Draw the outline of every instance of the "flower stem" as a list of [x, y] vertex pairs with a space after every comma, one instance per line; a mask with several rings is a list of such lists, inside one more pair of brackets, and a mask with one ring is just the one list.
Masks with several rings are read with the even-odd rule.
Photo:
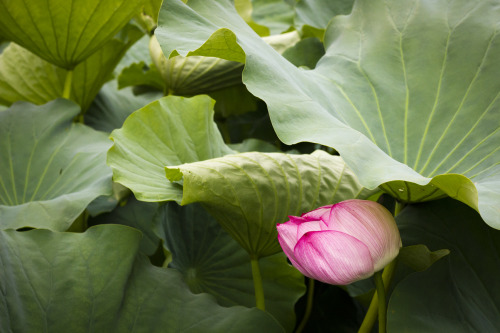
[[66, 99], [70, 99], [71, 93], [72, 80], [73, 72], [74, 71], [70, 70], [68, 71], [67, 72], [62, 97]]
[[302, 320], [300, 324], [297, 328], [295, 332], [296, 333], [301, 333], [302, 331], [305, 327], [312, 311], [313, 300], [314, 292], [314, 279], [310, 278], [308, 282], [308, 286], [307, 293], [308, 293], [307, 298], [306, 308], [303, 319]]
[[386, 316], [387, 312], [386, 299], [386, 293], [382, 276], [382, 273], [379, 271], [374, 274], [375, 283], [378, 297], [378, 305], [379, 309], [378, 311], [379, 333], [386, 333]]
[[[379, 301], [378, 292], [375, 292], [372, 299], [367, 312], [360, 328], [357, 333], [367, 333], [371, 332], [373, 326], [377, 318], [379, 310]], [[382, 274], [381, 273], [384, 287], [384, 291], [387, 292], [389, 286], [393, 276], [396, 264], [396, 259], [395, 259], [385, 267]], [[384, 312], [384, 317], [386, 315]], [[384, 297], [385, 299], [385, 292]]]
[[251, 259], [252, 274], [253, 278], [255, 294], [256, 302], [256, 307], [261, 310], [265, 311], [265, 300], [262, 280], [258, 260], [258, 258], [252, 256]]
[[396, 201], [396, 203], [394, 211], [394, 217], [396, 217], [402, 210], [405, 206], [405, 204], [398, 201]]

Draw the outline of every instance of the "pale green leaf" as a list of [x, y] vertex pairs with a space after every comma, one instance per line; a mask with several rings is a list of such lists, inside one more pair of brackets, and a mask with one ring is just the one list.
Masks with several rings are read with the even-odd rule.
[[139, 200], [152, 201], [181, 200], [182, 194], [181, 184], [173, 183], [166, 179], [164, 167], [168, 165], [178, 165], [222, 156], [234, 152], [225, 145], [219, 132], [213, 120], [214, 113], [213, 108], [214, 101], [207, 96], [200, 95], [190, 98], [171, 96], [164, 97], [150, 104], [131, 114], [124, 123], [122, 128], [113, 131], [110, 138], [115, 142], [108, 153], [108, 164], [113, 170], [113, 180], [131, 189]]

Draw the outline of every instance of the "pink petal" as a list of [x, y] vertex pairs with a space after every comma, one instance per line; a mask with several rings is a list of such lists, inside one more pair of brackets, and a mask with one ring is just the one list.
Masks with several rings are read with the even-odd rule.
[[278, 232], [278, 240], [284, 252], [291, 262], [293, 266], [297, 268], [298, 270], [302, 272], [302, 268], [303, 269], [296, 259], [293, 251], [293, 247], [290, 247], [290, 244], [285, 241], [280, 235]]
[[326, 214], [326, 216], [328, 216], [331, 209], [332, 205], [327, 205], [329, 206], [323, 206], [316, 209], [307, 213], [302, 214], [301, 218], [302, 217], [305, 218], [308, 220], [321, 220], [321, 217]]
[[308, 221], [308, 220], [302, 217], [292, 216], [287, 216], [289, 217], [289, 221], [284, 223], [288, 223], [295, 224], [297, 225]]
[[283, 250], [288, 257], [291, 258], [293, 257], [293, 250], [298, 240], [297, 236], [297, 232], [299, 224], [297, 224], [291, 221], [289, 221], [281, 224], [277, 224], [278, 238], [280, 244]]
[[300, 267], [296, 267], [305, 275], [326, 283], [338, 285], [345, 285], [371, 276], [374, 272], [374, 268], [370, 253], [368, 249], [362, 242], [347, 234], [336, 231], [313, 231], [305, 234], [299, 241], [295, 247], [294, 254], [296, 261], [300, 263]]
[[310, 222], [305, 222], [299, 225], [298, 224], [297, 235], [297, 240], [298, 240], [306, 233], [312, 231], [321, 231], [323, 222], [321, 221], [308, 221]]
[[328, 229], [339, 231], [349, 234], [364, 243], [368, 248], [370, 252], [374, 263], [375, 271], [380, 270], [395, 258], [399, 252], [400, 244], [400, 237], [398, 228], [391, 213], [381, 205], [375, 202], [364, 200], [358, 200], [354, 199], [341, 202], [332, 209], [328, 221]]

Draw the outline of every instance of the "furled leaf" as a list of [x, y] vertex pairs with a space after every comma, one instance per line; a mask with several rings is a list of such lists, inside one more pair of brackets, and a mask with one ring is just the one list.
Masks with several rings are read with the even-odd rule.
[[388, 332], [497, 332], [500, 328], [500, 285], [497, 280], [500, 273], [499, 259], [500, 255], [500, 231], [495, 230], [482, 223], [480, 215], [462, 203], [449, 199], [407, 207], [398, 217], [398, 222], [404, 244], [410, 245], [424, 243], [431, 249], [446, 248], [450, 250], [450, 254], [436, 263], [426, 271], [412, 274], [396, 286], [389, 303], [388, 314]]
[[12, 230], [0, 231], [0, 288], [2, 295], [0, 302], [0, 331], [5, 332], [149, 332], [228, 332], [232, 330], [239, 332], [283, 332], [282, 328], [270, 315], [255, 308], [234, 307], [228, 308], [219, 306], [213, 298], [207, 294], [193, 295], [182, 281], [179, 273], [174, 270], [154, 267], [138, 251], [141, 233], [126, 226], [108, 225], [93, 227], [83, 233], [63, 233], [41, 230], [18, 232]]
[[351, 16], [336, 16], [329, 24], [325, 37], [326, 53], [314, 70], [301, 70], [292, 65], [264, 43], [239, 17], [227, 0], [217, 0], [218, 6], [201, 1], [190, 1], [189, 6], [177, 0], [166, 0], [160, 14], [159, 27], [156, 34], [165, 54], [204, 54], [213, 36], [225, 34], [225, 42], [210, 50], [210, 55], [228, 59], [238, 50], [238, 57], [245, 60], [244, 82], [251, 93], [265, 101], [268, 106], [275, 130], [281, 139], [288, 144], [304, 141], [315, 142], [335, 148], [365, 186], [371, 188], [384, 184], [383, 188], [401, 201], [418, 202], [448, 196], [455, 198], [478, 210], [488, 225], [500, 228], [500, 187], [494, 185], [500, 183], [499, 115], [500, 75], [498, 21], [500, 9], [498, 1], [476, 1], [470, 2], [439, 0], [374, 1], [360, 0], [355, 3]]
[[[17, 44], [13, 43], [0, 55], [0, 103], [8, 105], [20, 100], [26, 101], [37, 104], [43, 104], [62, 96], [66, 77], [67, 71], [49, 63]], [[109, 41], [95, 53], [74, 68], [73, 73], [71, 94], [70, 98], [79, 104], [83, 110], [87, 109], [103, 84], [110, 79], [114, 68], [127, 49], [140, 37], [141, 33], [132, 26], [127, 28], [122, 38], [115, 38]]]
[[111, 132], [111, 139], [115, 142], [108, 153], [108, 164], [113, 170], [113, 180], [131, 189], [139, 200], [150, 201], [181, 200], [182, 194], [182, 188], [180, 184], [170, 182], [166, 179], [164, 166], [169, 165], [178, 165], [222, 156], [234, 152], [225, 145], [219, 132], [213, 120], [213, 107], [214, 101], [207, 96], [200, 95], [190, 98], [168, 96], [160, 99], [131, 114], [124, 123], [122, 128]]
[[355, 176], [346, 166], [340, 157], [330, 155], [323, 151], [317, 151], [310, 155], [290, 155], [281, 153], [246, 153], [231, 155], [199, 162], [166, 167], [167, 178], [174, 182], [183, 179], [182, 205], [200, 201], [231, 236], [252, 256], [263, 257], [280, 252], [281, 248], [277, 240], [276, 224], [285, 222], [289, 215], [300, 215], [321, 206], [353, 198], [365, 198], [372, 193], [361, 186]]
[[0, 33], [14, 42], [22, 46], [50, 63], [66, 69], [72, 69], [100, 48], [109, 40], [135, 15], [139, 13], [144, 1], [111, 0], [107, 1], [93, 0], [75, 0], [67, 1], [49, 0], [42, 2], [35, 0], [22, 0], [15, 2], [8, 0], [0, 0]]
[[197, 56], [193, 57], [185, 57], [177, 56], [167, 59], [164, 55], [154, 35], [150, 41], [149, 45], [151, 56], [156, 67], [163, 78], [165, 85], [165, 91], [170, 94], [189, 96], [202, 93], [206, 93], [230, 86], [241, 82], [241, 74], [243, 67], [240, 62], [229, 61], [218, 58]]
[[95, 129], [109, 133], [115, 129], [120, 128], [123, 124], [126, 118], [133, 112], [162, 97], [164, 95], [159, 92], [150, 92], [139, 95], [134, 95], [131, 87], [118, 90], [116, 80], [112, 80], [103, 86], [85, 115], [85, 123]]
[[105, 164], [106, 152], [112, 144], [104, 134], [93, 130], [85, 125], [71, 123], [80, 110], [72, 101], [59, 99], [41, 106], [34, 105], [24, 102], [18, 102], [9, 109], [0, 113], [0, 229], [29, 227], [44, 228], [62, 231], [66, 230], [91, 201], [99, 196], [111, 194], [111, 171]]
[[[168, 250], [172, 253], [173, 260], [168, 266], [177, 269], [183, 274], [184, 280], [194, 293], [209, 293], [215, 296], [220, 304], [224, 306], [242, 305], [249, 307], [255, 307], [255, 295], [249, 256], [220, 226], [200, 205], [195, 204], [182, 207], [172, 202], [161, 207], [156, 219], [156, 228], [159, 236]], [[294, 304], [305, 291], [303, 275], [287, 263], [286, 258], [282, 252], [273, 256], [259, 259], [259, 263], [264, 287], [265, 307], [290, 333], [293, 329], [295, 324]]]

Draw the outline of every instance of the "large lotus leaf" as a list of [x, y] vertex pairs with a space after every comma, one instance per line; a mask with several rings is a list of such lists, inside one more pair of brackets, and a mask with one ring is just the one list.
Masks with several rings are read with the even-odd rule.
[[284, 223], [289, 215], [299, 215], [321, 206], [353, 198], [365, 198], [373, 192], [364, 189], [339, 156], [333, 156], [323, 151], [317, 151], [310, 155], [292, 155], [281, 153], [246, 153], [230, 155], [214, 159], [166, 168], [167, 176], [171, 181], [183, 180], [183, 190], [182, 205], [197, 202], [201, 202], [231, 236], [252, 256], [263, 257], [280, 252], [281, 248], [277, 241], [276, 223]]
[[[67, 71], [44, 60], [17, 44], [13, 43], [0, 55], [0, 103], [8, 105], [20, 100], [26, 101], [37, 104], [43, 104], [62, 96], [66, 77]], [[114, 68], [127, 49], [139, 38], [141, 33], [136, 28], [127, 26], [124, 39], [116, 38], [111, 40], [85, 60], [74, 68], [73, 74], [71, 94], [70, 98], [79, 104], [83, 110], [87, 109], [103, 84], [109, 80]]]
[[111, 0], [107, 1], [93, 0], [73, 0], [67, 1], [49, 0], [42, 2], [35, 0], [22, 0], [18, 2], [7, 0], [0, 0], [0, 34], [22, 46], [54, 65], [68, 69], [72, 69], [100, 48], [109, 40], [135, 15], [139, 13], [144, 1]]
[[[169, 266], [178, 269], [182, 274], [191, 291], [195, 293], [209, 293], [215, 296], [220, 304], [224, 306], [242, 305], [248, 307], [254, 307], [256, 302], [249, 256], [221, 227], [200, 205], [194, 204], [183, 207], [171, 202], [161, 207], [156, 219], [156, 229], [159, 237], [163, 240], [166, 247], [172, 254], [173, 259]], [[273, 256], [259, 259], [259, 264], [263, 282], [266, 310], [276, 318], [287, 331], [292, 331], [295, 325], [294, 304], [304, 294], [305, 288], [303, 275], [290, 265], [282, 252]]]
[[222, 156], [234, 152], [225, 145], [213, 119], [213, 109], [214, 101], [207, 96], [200, 95], [190, 98], [171, 96], [164, 97], [131, 114], [125, 121], [122, 128], [111, 132], [111, 139], [115, 142], [108, 153], [108, 163], [113, 170], [113, 180], [131, 189], [138, 200], [149, 201], [182, 200], [182, 189], [181, 185], [169, 182], [165, 176], [164, 166], [169, 165], [178, 165]]
[[108, 225], [89, 228], [85, 233], [62, 233], [45, 230], [18, 232], [12, 230], [0, 231], [0, 288], [2, 295], [0, 302], [0, 331], [5, 332], [223, 332], [233, 330], [239, 332], [284, 332], [279, 324], [269, 315], [259, 310], [240, 307], [225, 308], [218, 305], [211, 295], [193, 295], [183, 282], [179, 273], [174, 270], [154, 267], [138, 251], [141, 234], [136, 230], [125, 226]]
[[[326, 53], [314, 70], [301, 70], [290, 64], [264, 43], [239, 17], [227, 1], [217, 0], [218, 6], [201, 1], [190, 1], [188, 6], [177, 0], [166, 0], [161, 13], [156, 34], [165, 54], [202, 54], [224, 34], [226, 42], [210, 52], [211, 56], [247, 58], [243, 79], [251, 93], [265, 101], [269, 108], [274, 127], [281, 140], [288, 144], [304, 141], [316, 142], [335, 148], [358, 176], [362, 184], [370, 188], [386, 183], [384, 188], [402, 201], [415, 202], [449, 195], [478, 210], [488, 225], [500, 228], [500, 193], [498, 185], [500, 174], [499, 124], [500, 64], [497, 60], [500, 53], [500, 46], [498, 33], [500, 9], [499, 1], [395, 0], [360, 0], [355, 3], [351, 16], [336, 16], [329, 24], [325, 37]], [[185, 18], [189, 14], [189, 25]]]
[[85, 123], [95, 129], [106, 132], [111, 132], [115, 129], [122, 127], [125, 120], [131, 113], [164, 96], [162, 93], [156, 91], [148, 92], [138, 95], [134, 95], [131, 87], [118, 90], [116, 79], [105, 83], [87, 111], [85, 115]]
[[493, 229], [482, 223], [479, 214], [462, 203], [449, 199], [406, 207], [398, 217], [398, 223], [404, 245], [424, 243], [431, 249], [446, 248], [450, 250], [450, 254], [436, 263], [426, 271], [412, 274], [396, 286], [390, 299], [388, 311], [388, 332], [496, 332], [500, 330], [500, 285], [497, 280], [500, 273], [499, 259], [500, 255], [500, 231]]
[[29, 227], [46, 228], [62, 231], [66, 230], [87, 205], [98, 196], [111, 194], [111, 170], [105, 165], [106, 153], [111, 144], [106, 135], [81, 124], [73, 124], [72, 120], [80, 111], [79, 107], [71, 101], [59, 99], [41, 106], [37, 106], [24, 102], [16, 103], [9, 109], [0, 113], [0, 229]]

